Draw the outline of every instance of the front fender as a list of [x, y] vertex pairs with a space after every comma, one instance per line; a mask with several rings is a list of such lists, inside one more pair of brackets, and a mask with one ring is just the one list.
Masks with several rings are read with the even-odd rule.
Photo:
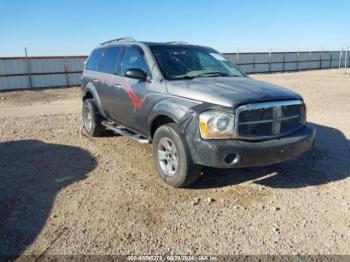
[[198, 125], [200, 112], [208, 109], [208, 104], [190, 100], [178, 98], [173, 98], [169, 99], [165, 99], [156, 104], [153, 109], [150, 115], [148, 123], [151, 130], [153, 120], [158, 116], [164, 115], [173, 119], [178, 126], [182, 135], [186, 142], [192, 158], [196, 163], [199, 163], [197, 148], [198, 139], [200, 139], [199, 124]]
[[201, 104], [201, 102], [187, 99], [177, 98], [168, 98], [162, 100], [155, 104], [149, 114], [147, 123], [149, 128], [150, 129], [154, 120], [159, 116], [166, 116], [174, 120], [174, 122], [181, 126], [183, 122], [187, 115], [191, 113], [195, 108]]
[[209, 110], [217, 110], [227, 112], [232, 112], [232, 108], [227, 108], [216, 105], [185, 99], [177, 98], [172, 98], [168, 99], [165, 99], [156, 104], [153, 109], [151, 113], [148, 122], [150, 128], [153, 121], [157, 116], [161, 115], [165, 115], [172, 118], [178, 126], [186, 142], [192, 158], [195, 163], [202, 164], [206, 164], [201, 161], [203, 155], [207, 154], [207, 152], [201, 151], [199, 146], [202, 139], [200, 135], [199, 126], [199, 114], [204, 111]]

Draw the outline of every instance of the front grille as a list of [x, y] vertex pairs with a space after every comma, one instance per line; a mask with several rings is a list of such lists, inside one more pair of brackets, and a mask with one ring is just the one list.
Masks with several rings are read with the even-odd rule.
[[298, 100], [294, 100], [290, 101], [283, 101], [253, 104], [249, 104], [241, 106], [236, 109], [236, 137], [244, 139], [250, 139], [254, 140], [272, 138], [284, 135], [292, 132], [300, 128], [305, 123], [305, 107], [302, 101]]
[[258, 109], [250, 111], [246, 111], [242, 112], [239, 116], [239, 122], [241, 123], [255, 121], [268, 120], [273, 118], [273, 109], [271, 108], [265, 108], [267, 109], [261, 108], [263, 109]]
[[251, 124], [241, 125], [239, 128], [239, 132], [240, 136], [267, 136], [271, 135], [272, 126], [272, 122], [268, 122], [270, 123]]

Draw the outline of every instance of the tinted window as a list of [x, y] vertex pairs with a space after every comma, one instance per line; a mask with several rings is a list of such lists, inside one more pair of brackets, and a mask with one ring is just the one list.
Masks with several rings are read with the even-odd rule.
[[106, 48], [104, 52], [105, 53], [104, 57], [105, 57], [102, 68], [102, 71], [106, 73], [114, 74], [116, 71], [117, 62], [118, 60], [121, 49], [121, 47], [109, 47], [111, 48]]
[[98, 71], [99, 67], [100, 64], [103, 57], [103, 54], [102, 49], [95, 49], [90, 56], [86, 66], [86, 69], [96, 71]]
[[124, 75], [125, 75], [126, 70], [130, 68], [136, 68], [141, 69], [145, 72], [148, 73], [148, 68], [145, 60], [143, 55], [140, 50], [134, 47], [128, 47], [126, 51], [121, 67], [121, 74]]

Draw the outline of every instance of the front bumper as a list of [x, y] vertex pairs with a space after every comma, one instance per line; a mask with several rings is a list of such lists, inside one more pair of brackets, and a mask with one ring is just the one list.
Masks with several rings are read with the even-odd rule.
[[265, 166], [285, 161], [294, 158], [311, 149], [314, 142], [316, 132], [315, 128], [309, 125], [306, 125], [302, 128], [294, 133], [282, 138], [257, 142], [252, 142], [237, 140], [204, 140], [198, 137], [195, 141], [191, 140], [189, 147], [193, 161], [198, 164], [219, 168], [237, 168], [253, 166]]

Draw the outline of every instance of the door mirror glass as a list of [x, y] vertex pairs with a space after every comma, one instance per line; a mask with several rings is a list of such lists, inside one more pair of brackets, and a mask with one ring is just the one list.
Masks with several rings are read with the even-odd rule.
[[130, 68], [126, 70], [125, 75], [127, 77], [128, 77], [141, 80], [144, 81], [147, 79], [147, 75], [143, 70], [136, 68]]

